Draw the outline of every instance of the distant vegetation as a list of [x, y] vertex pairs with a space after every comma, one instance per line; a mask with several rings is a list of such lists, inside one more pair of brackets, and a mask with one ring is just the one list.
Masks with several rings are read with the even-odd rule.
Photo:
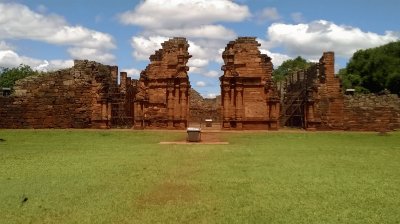
[[360, 50], [355, 53], [354, 54], [345, 68], [339, 71], [339, 75], [342, 80], [343, 86], [345, 88], [354, 88], [358, 92], [365, 92], [378, 93], [386, 89], [393, 93], [400, 94], [400, 41], [396, 41], [379, 47], [364, 50]]
[[13, 88], [14, 85], [17, 80], [22, 79], [26, 77], [40, 74], [40, 72], [33, 70], [30, 66], [21, 64], [21, 65], [15, 68], [0, 68], [0, 87], [4, 87]]
[[290, 59], [283, 62], [278, 68], [273, 71], [273, 76], [275, 81], [282, 81], [287, 75], [297, 71], [300, 70], [309, 68], [313, 63], [311, 62], [306, 61], [305, 59], [299, 56], [298, 57], [294, 59]]

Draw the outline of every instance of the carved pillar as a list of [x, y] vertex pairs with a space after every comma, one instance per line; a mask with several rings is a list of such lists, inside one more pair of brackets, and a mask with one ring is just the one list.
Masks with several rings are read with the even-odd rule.
[[224, 86], [222, 87], [223, 93], [223, 126], [224, 128], [228, 128], [230, 127], [229, 123], [229, 119], [230, 113], [229, 115], [230, 98], [229, 100], [230, 87], [228, 86]]
[[229, 114], [229, 118], [234, 119], [235, 119], [236, 115], [236, 105], [235, 107], [236, 101], [235, 103], [236, 98], [235, 93], [235, 88], [237, 87], [233, 86], [234, 87], [230, 89], [230, 99]]
[[118, 67], [116, 66], [111, 66], [110, 70], [111, 74], [112, 81], [113, 83], [117, 84], [118, 80]]
[[187, 120], [187, 90], [186, 86], [180, 86], [182, 87], [181, 90], [181, 94], [180, 92], [181, 98], [181, 114], [180, 112], [181, 116], [182, 121], [183, 120]]
[[307, 102], [306, 107], [306, 130], [315, 130], [314, 113], [314, 103], [312, 102]]
[[125, 93], [126, 93], [127, 81], [127, 73], [125, 72], [120, 72], [120, 92]]
[[168, 86], [167, 90], [168, 92], [167, 104], [168, 112], [168, 127], [172, 127], [173, 125], [174, 112], [173, 108], [174, 104], [173, 98], [174, 90], [173, 84], [172, 86]]
[[104, 101], [100, 104], [102, 105], [101, 118], [102, 121], [106, 121], [107, 119], [107, 113], [108, 111], [107, 106], [107, 102]]
[[269, 103], [270, 109], [270, 115], [269, 119], [270, 123], [270, 129], [273, 130], [277, 130], [278, 128], [278, 109], [279, 105], [278, 104], [274, 99], [273, 101]]
[[237, 85], [236, 88], [236, 109], [235, 107], [236, 115], [235, 117], [237, 121], [237, 125], [236, 123], [238, 129], [242, 129], [243, 127], [242, 123], [243, 113], [243, 86], [241, 85]]
[[174, 120], [180, 120], [181, 115], [180, 102], [179, 103], [180, 99], [180, 93], [179, 84], [176, 84], [175, 87], [174, 92], [175, 90], [174, 99]]

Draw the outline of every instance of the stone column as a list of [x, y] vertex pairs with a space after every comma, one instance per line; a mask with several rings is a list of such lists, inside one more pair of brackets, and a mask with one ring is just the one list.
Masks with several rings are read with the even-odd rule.
[[229, 119], [230, 113], [229, 114], [230, 101], [229, 96], [230, 91], [230, 87], [228, 86], [224, 86], [222, 87], [223, 93], [223, 126], [224, 128], [228, 128], [230, 127], [229, 123]]
[[181, 116], [181, 115], [180, 111], [181, 112], [180, 104], [179, 100], [180, 102], [180, 90], [179, 85], [175, 85], [175, 89], [174, 104], [174, 119], [176, 120], [180, 120]]
[[235, 119], [236, 111], [235, 111], [236, 109], [235, 102], [236, 104], [235, 100], [236, 102], [235, 89], [236, 87], [232, 88], [231, 87], [230, 94], [230, 105], [229, 116], [232, 120], [232, 118]]
[[111, 69], [111, 72], [112, 82], [116, 84], [118, 83], [118, 67], [116, 66], [111, 66], [110, 71]]
[[188, 88], [185, 87], [181, 88], [181, 118], [182, 120], [186, 120], [187, 118], [187, 89]]
[[172, 127], [173, 126], [174, 110], [173, 105], [174, 103], [173, 98], [174, 88], [173, 86], [169, 86], [167, 89], [168, 93], [167, 101], [168, 115], [168, 127]]
[[268, 103], [268, 104], [270, 108], [270, 113], [269, 117], [270, 129], [273, 130], [277, 130], [278, 128], [278, 103], [273, 101], [271, 102]]
[[243, 87], [244, 86], [240, 85], [236, 87], [236, 109], [235, 107], [236, 115], [235, 117], [237, 121], [237, 127], [238, 129], [242, 129], [243, 127], [242, 123], [243, 113]]
[[127, 81], [127, 73], [125, 72], [120, 72], [120, 92], [125, 93], [126, 93]]
[[307, 102], [306, 105], [306, 126], [306, 130], [315, 130], [314, 115], [314, 103], [312, 102]]

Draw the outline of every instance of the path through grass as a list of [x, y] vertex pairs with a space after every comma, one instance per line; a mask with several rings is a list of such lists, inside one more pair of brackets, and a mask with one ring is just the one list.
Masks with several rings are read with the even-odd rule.
[[0, 145], [0, 223], [399, 223], [400, 214], [400, 132], [392, 133], [388, 136], [379, 136], [373, 133], [221, 133], [223, 140], [229, 141], [230, 145], [159, 145], [158, 142], [182, 139], [185, 133], [121, 131], [43, 130], [0, 130], [0, 138], [5, 139]]

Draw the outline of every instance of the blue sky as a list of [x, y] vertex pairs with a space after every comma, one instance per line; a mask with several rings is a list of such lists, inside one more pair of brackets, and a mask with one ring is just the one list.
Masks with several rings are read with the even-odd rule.
[[274, 66], [278, 66], [283, 61], [299, 55], [311, 61], [317, 60], [324, 51], [335, 51], [336, 55], [337, 69], [344, 66], [353, 53], [357, 50], [378, 46], [399, 39], [400, 35], [400, 5], [398, 0], [307, 0], [303, 1], [285, 0], [158, 0], [134, 1], [70, 0], [0, 0], [0, 66], [7, 67], [17, 66], [21, 63], [27, 64], [39, 70], [52, 70], [72, 66], [72, 59], [84, 59], [95, 60], [105, 64], [119, 65], [119, 71], [127, 71], [130, 76], [137, 78], [139, 73], [148, 63], [148, 56], [161, 47], [160, 43], [171, 37], [178, 36], [187, 37], [191, 46], [188, 50], [193, 56], [189, 63], [190, 68], [189, 75], [192, 86], [204, 96], [210, 97], [220, 94], [219, 81], [221, 62], [221, 52], [228, 42], [239, 36], [255, 36], [262, 45], [260, 49], [262, 53], [267, 53], [273, 60]]

